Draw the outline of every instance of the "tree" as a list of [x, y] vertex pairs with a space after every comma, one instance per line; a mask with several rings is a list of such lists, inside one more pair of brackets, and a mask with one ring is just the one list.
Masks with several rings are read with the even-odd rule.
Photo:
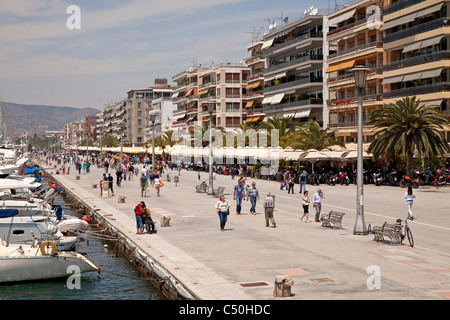
[[107, 134], [106, 134], [102, 136], [102, 146], [109, 147], [115, 147], [119, 146], [119, 142], [117, 138], [116, 139], [113, 135]]
[[443, 134], [443, 126], [448, 123], [448, 119], [434, 106], [427, 106], [414, 96], [404, 98], [393, 103], [387, 104], [371, 113], [369, 124], [378, 129], [374, 136], [374, 141], [369, 145], [368, 152], [372, 153], [374, 161], [380, 156], [388, 160], [392, 159], [397, 155], [403, 155], [406, 159], [406, 173], [409, 175], [412, 168], [412, 164], [414, 152], [417, 151], [419, 157], [433, 158], [438, 157], [444, 157], [449, 148]]
[[262, 129], [266, 129], [268, 134], [268, 141], [271, 141], [272, 134], [272, 130], [278, 130], [279, 140], [279, 145], [284, 148], [287, 147], [287, 140], [289, 136], [295, 132], [296, 127], [298, 127], [298, 123], [291, 117], [284, 117], [280, 118], [272, 118], [265, 122], [261, 123], [260, 128]]
[[287, 145], [295, 149], [307, 150], [312, 149], [321, 150], [333, 146], [337, 145], [345, 148], [345, 143], [341, 139], [334, 136], [334, 131], [329, 132], [329, 128], [322, 130], [318, 122], [309, 119], [308, 123], [303, 126], [299, 127], [299, 130], [289, 136], [286, 141]]

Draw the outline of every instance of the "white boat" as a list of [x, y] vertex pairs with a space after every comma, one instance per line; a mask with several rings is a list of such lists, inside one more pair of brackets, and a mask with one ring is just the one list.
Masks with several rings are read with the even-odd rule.
[[85, 221], [77, 218], [69, 218], [71, 219], [66, 219], [59, 221], [56, 225], [56, 226], [60, 232], [65, 233], [81, 233], [85, 232], [89, 228], [89, 224]]
[[[7, 244], [0, 240], [0, 283], [7, 283], [62, 278], [67, 278], [73, 274], [74, 266], [78, 267], [76, 271], [81, 273], [92, 272], [99, 272], [100, 269], [84, 256], [76, 252], [60, 252], [55, 250], [55, 244], [51, 242], [44, 243], [40, 246], [27, 245]], [[50, 254], [45, 250], [49, 244], [52, 250]]]

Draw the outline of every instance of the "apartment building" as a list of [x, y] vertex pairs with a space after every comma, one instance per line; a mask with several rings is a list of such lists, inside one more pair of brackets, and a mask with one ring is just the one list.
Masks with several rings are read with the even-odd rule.
[[301, 122], [307, 122], [309, 118], [322, 123], [323, 109], [323, 16], [312, 13], [288, 22], [283, 22], [280, 27], [271, 29], [263, 38], [261, 49], [266, 60], [266, 66], [264, 70], [264, 84], [262, 105], [266, 120], [272, 118], [286, 117], [290, 116]]
[[152, 138], [153, 129], [152, 128], [153, 122], [151, 117], [155, 116], [155, 121], [154, 119], [155, 127], [155, 134], [159, 135], [164, 133], [172, 129], [173, 114], [177, 107], [172, 101], [172, 97], [161, 97], [153, 100], [151, 104], [151, 108], [147, 114], [147, 123], [145, 141]]
[[[438, 106], [445, 115], [450, 116], [450, 49], [450, 1], [436, 0], [387, 0], [383, 9], [384, 17], [384, 24], [382, 28], [385, 33], [384, 42], [384, 79], [383, 83], [384, 91], [384, 103], [392, 103], [404, 97], [415, 96], [427, 104]], [[445, 132], [446, 138], [450, 143], [450, 127]]]
[[126, 141], [127, 138], [125, 128], [126, 103], [124, 100], [113, 103], [110, 104], [104, 108], [101, 114], [103, 121], [99, 123], [99, 128], [101, 132], [98, 136], [99, 140], [101, 136], [110, 135], [114, 137], [119, 141], [123, 133], [123, 141]]
[[124, 138], [126, 142], [130, 142], [135, 146], [142, 146], [145, 141], [146, 130], [145, 130], [148, 125], [148, 113], [152, 110], [152, 100], [162, 98], [170, 99], [175, 88], [167, 84], [167, 79], [161, 78], [157, 78], [154, 85], [145, 89], [138, 89], [127, 91], [127, 97], [125, 100], [125, 117], [124, 121], [125, 125], [125, 129]]
[[364, 142], [371, 142], [374, 132], [367, 124], [371, 112], [383, 105], [383, 33], [381, 29], [382, 23], [379, 18], [374, 22], [374, 8], [379, 8], [380, 0], [363, 0], [338, 10], [328, 15], [325, 20], [327, 26], [326, 30], [327, 56], [325, 63], [326, 71], [326, 77], [327, 97], [325, 115], [327, 126], [336, 131], [335, 135], [343, 138], [344, 142], [349, 143], [356, 142], [357, 136], [357, 121], [358, 93], [356, 88], [353, 74], [347, 70], [357, 65], [363, 65], [370, 68], [367, 78], [366, 87], [363, 94], [363, 136]]
[[247, 49], [250, 54], [250, 57], [244, 60], [245, 64], [249, 67], [250, 71], [248, 79], [247, 78], [248, 83], [246, 87], [246, 95], [244, 96], [246, 117], [245, 123], [249, 123], [256, 127], [264, 120], [265, 114], [263, 108], [262, 102], [264, 98], [263, 87], [264, 89], [264, 71], [266, 64], [263, 55], [262, 47], [265, 42], [261, 40], [252, 41]]
[[225, 128], [232, 128], [244, 122], [247, 116], [245, 111], [244, 98], [246, 93], [247, 80], [251, 70], [246, 66], [239, 64], [224, 63], [206, 68], [199, 67], [182, 72], [172, 77], [172, 80], [177, 83], [172, 98], [177, 107], [173, 117], [172, 127], [174, 130], [187, 129], [193, 125], [195, 121], [209, 121], [209, 107], [213, 108], [212, 119], [213, 125], [221, 126]]

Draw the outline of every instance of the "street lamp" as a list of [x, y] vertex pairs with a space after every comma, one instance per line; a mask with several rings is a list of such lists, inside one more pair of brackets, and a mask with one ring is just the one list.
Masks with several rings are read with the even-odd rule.
[[152, 165], [153, 169], [157, 168], [155, 166], [155, 124], [157, 115], [155, 114], [153, 114], [149, 116], [149, 119], [151, 123], [152, 127]]
[[208, 192], [209, 196], [214, 194], [213, 187], [213, 173], [212, 169], [213, 165], [212, 144], [212, 114], [213, 114], [215, 110], [215, 104], [209, 104], [208, 106], [209, 120], [209, 166], [209, 187]]
[[355, 86], [358, 91], [358, 116], [357, 121], [358, 125], [357, 144], [357, 202], [356, 219], [354, 227], [353, 234], [358, 235], [367, 235], [367, 229], [364, 218], [363, 184], [363, 131], [362, 124], [363, 120], [362, 105], [362, 97], [366, 82], [367, 74], [370, 69], [364, 66], [359, 65], [349, 70], [351, 72], [353, 72], [355, 80]]

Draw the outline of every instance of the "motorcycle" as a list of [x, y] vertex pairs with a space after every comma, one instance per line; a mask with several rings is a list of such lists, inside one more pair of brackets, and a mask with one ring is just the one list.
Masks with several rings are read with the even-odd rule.
[[400, 180], [399, 185], [402, 189], [403, 188], [407, 185], [410, 186], [410, 185], [414, 188], [418, 188], [419, 186], [419, 180], [417, 179], [412, 178], [406, 175]]
[[333, 185], [334, 186], [338, 181], [337, 182], [337, 177], [334, 173], [330, 173], [328, 176], [328, 178], [327, 182], [329, 185]]
[[396, 186], [398, 183], [397, 171], [396, 170], [386, 171], [383, 177], [383, 183], [386, 183], [392, 186]]
[[319, 177], [317, 173], [312, 173], [307, 176], [306, 180], [308, 184], [315, 185], [315, 184], [319, 185]]
[[375, 184], [375, 185], [380, 186], [382, 184], [383, 180], [382, 176], [380, 172], [377, 172], [373, 173], [373, 180]]
[[348, 185], [349, 185], [350, 181], [350, 180], [347, 173], [345, 172], [340, 172], [338, 176], [338, 180], [342, 186], [343, 184]]
[[437, 186], [437, 185], [441, 186], [446, 184], [450, 184], [450, 173], [447, 169], [445, 173], [439, 172], [435, 175], [433, 183], [433, 185]]

